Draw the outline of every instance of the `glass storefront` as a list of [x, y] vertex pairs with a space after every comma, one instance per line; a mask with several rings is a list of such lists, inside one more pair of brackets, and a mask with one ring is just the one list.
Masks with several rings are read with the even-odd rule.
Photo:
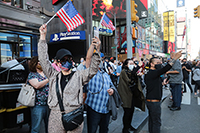
[[32, 38], [34, 37], [27, 35], [22, 35], [18, 34], [6, 33], [0, 32], [0, 51], [1, 55], [0, 62], [1, 64], [10, 60], [17, 58], [21, 58], [25, 57], [27, 58], [31, 58], [31, 54]]

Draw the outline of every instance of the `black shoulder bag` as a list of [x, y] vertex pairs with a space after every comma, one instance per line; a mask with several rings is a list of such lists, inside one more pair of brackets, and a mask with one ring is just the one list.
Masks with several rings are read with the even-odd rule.
[[[82, 124], [84, 118], [83, 117], [84, 105], [82, 105], [77, 109], [68, 113], [65, 113], [64, 111], [63, 102], [61, 98], [61, 96], [59, 92], [58, 83], [58, 76], [56, 79], [56, 88], [57, 96], [59, 104], [60, 109], [62, 113], [62, 120], [63, 126], [66, 131], [71, 131], [75, 129], [80, 125]], [[79, 94], [78, 96], [78, 103], [79, 101]], [[80, 89], [79, 92], [80, 94]]]

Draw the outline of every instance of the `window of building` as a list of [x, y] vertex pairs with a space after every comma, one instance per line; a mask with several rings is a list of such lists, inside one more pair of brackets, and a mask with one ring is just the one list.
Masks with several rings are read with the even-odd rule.
[[29, 36], [24, 36], [20, 35], [19, 37], [19, 41], [20, 53], [19, 52], [20, 56], [21, 57], [31, 57], [31, 37]]
[[0, 2], [6, 4], [7, 5], [14, 6], [19, 8], [23, 8], [23, 0], [0, 0]]
[[[24, 35], [15, 34], [7, 33], [0, 32], [0, 64], [1, 64], [8, 61], [9, 60], [22, 57], [26, 57], [30, 58], [31, 56], [31, 50], [32, 39], [33, 41], [32, 36]], [[34, 40], [36, 40], [35, 37]], [[32, 51], [35, 52], [35, 51], [36, 50]]]

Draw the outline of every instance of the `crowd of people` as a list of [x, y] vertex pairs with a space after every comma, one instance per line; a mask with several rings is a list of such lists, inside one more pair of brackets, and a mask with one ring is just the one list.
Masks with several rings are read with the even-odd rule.
[[[39, 28], [40, 34], [40, 39], [38, 45], [38, 57], [32, 57], [29, 66], [30, 72], [28, 78], [27, 83], [35, 88], [36, 92], [36, 97], [35, 106], [31, 108], [32, 124], [31, 129], [31, 133], [38, 133], [40, 129], [40, 124], [42, 120], [44, 120], [46, 133], [63, 133], [67, 132], [72, 133], [80, 133], [83, 129], [83, 123], [73, 130], [71, 131], [66, 131], [62, 123], [61, 114], [62, 114], [58, 103], [58, 99], [56, 90], [58, 89], [63, 101], [64, 112], [69, 113], [84, 104], [87, 112], [87, 129], [88, 133], [96, 133], [99, 126], [99, 133], [107, 133], [110, 119], [116, 120], [117, 118], [117, 108], [122, 107], [124, 112], [123, 117], [118, 119], [122, 119], [123, 126], [122, 133], [128, 133], [135, 130], [131, 125], [134, 111], [136, 107], [145, 112], [145, 106], [147, 106], [149, 114], [149, 133], [159, 133], [161, 124], [161, 109], [162, 89], [170, 89], [172, 96], [173, 104], [169, 105], [170, 111], [176, 111], [181, 110], [181, 103], [182, 93], [186, 92], [186, 83], [192, 94], [193, 90], [189, 81], [189, 74], [192, 73], [191, 79], [196, 88], [194, 90], [195, 96], [199, 96], [200, 82], [200, 61], [189, 61], [185, 58], [181, 60], [179, 59], [182, 55], [180, 51], [176, 53], [171, 53], [171, 59], [163, 59], [155, 56], [150, 59], [143, 59], [137, 60], [137, 58], [127, 59], [123, 61], [118, 61], [113, 57], [107, 58], [100, 50], [101, 41], [97, 37], [93, 38], [92, 42], [88, 50], [86, 57], [81, 57], [79, 64], [73, 61], [73, 53], [66, 49], [61, 49], [57, 51], [55, 58], [50, 62], [47, 51], [48, 47], [46, 41], [47, 27], [44, 25]], [[57, 88], [56, 88], [57, 78], [59, 83]], [[184, 87], [181, 86], [185, 82]]]

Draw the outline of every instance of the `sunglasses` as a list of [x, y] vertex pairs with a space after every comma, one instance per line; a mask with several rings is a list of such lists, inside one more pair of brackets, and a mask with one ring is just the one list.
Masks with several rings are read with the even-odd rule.
[[68, 57], [67, 56], [63, 57], [60, 61], [62, 63], [63, 62], [67, 62], [68, 60], [68, 62], [72, 61], [72, 57]]

